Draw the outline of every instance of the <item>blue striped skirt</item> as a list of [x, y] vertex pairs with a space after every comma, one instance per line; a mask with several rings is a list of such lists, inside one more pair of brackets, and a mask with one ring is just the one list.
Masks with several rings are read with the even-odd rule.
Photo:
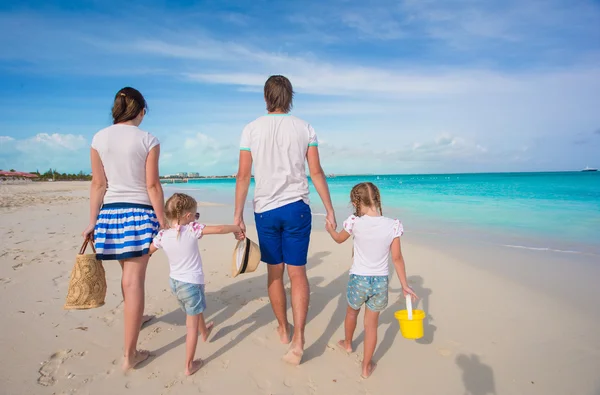
[[126, 203], [110, 203], [103, 206], [98, 216], [94, 234], [97, 259], [102, 260], [122, 260], [142, 256], [148, 254], [151, 243], [159, 228], [159, 223], [152, 206], [140, 204]]

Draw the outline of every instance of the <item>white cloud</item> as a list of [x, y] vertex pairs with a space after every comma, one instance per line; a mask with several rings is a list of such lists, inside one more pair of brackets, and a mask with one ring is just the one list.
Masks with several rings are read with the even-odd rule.
[[89, 160], [88, 141], [81, 135], [40, 133], [34, 136], [23, 139], [14, 138], [9, 136], [0, 136], [0, 169], [13, 168], [23, 171], [32, 171], [37, 170], [44, 171], [51, 167], [61, 172], [71, 171], [76, 172], [82, 170], [86, 171], [90, 169]]
[[238, 146], [232, 143], [223, 143], [203, 133], [185, 131], [173, 134], [165, 139], [161, 144], [161, 173], [168, 174], [184, 171], [198, 172], [203, 175], [212, 175], [217, 174], [226, 175], [235, 174], [239, 150]]
[[475, 141], [445, 133], [431, 140], [416, 141], [399, 146], [391, 146], [385, 147], [380, 144], [364, 146], [355, 146], [348, 144], [335, 144], [320, 142], [321, 160], [326, 172], [339, 174], [372, 172], [393, 173], [409, 173], [414, 171], [439, 172], [459, 172], [476, 169], [482, 171], [499, 170], [496, 160], [500, 158], [505, 158], [504, 168], [513, 169], [517, 160], [525, 160], [523, 150], [506, 152], [499, 149], [490, 149]]

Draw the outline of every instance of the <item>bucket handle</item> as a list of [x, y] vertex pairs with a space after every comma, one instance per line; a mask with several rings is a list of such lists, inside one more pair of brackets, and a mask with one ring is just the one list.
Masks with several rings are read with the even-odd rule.
[[412, 295], [406, 295], [406, 305], [408, 316], [408, 320], [412, 320], [413, 318], [412, 298], [411, 296]]

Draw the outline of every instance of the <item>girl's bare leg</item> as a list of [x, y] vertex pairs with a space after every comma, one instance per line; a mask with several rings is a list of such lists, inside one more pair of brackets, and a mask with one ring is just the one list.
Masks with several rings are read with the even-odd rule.
[[338, 345], [347, 352], [350, 353], [353, 351], [352, 345], [353, 337], [357, 324], [357, 320], [360, 310], [355, 310], [348, 305], [345, 318], [345, 339], [338, 341]]
[[376, 365], [372, 360], [377, 342], [377, 335], [378, 321], [380, 313], [372, 311], [367, 307], [365, 311], [364, 325], [365, 329], [364, 352], [364, 356], [362, 366], [362, 378], [369, 378], [375, 369]]

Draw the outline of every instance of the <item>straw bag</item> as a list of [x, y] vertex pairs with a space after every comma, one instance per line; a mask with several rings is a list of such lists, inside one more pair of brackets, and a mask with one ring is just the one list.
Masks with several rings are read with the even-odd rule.
[[[87, 309], [99, 307], [104, 305], [107, 288], [104, 268], [101, 261], [96, 259], [96, 252], [93, 240], [86, 238], [76, 259], [71, 275], [68, 292], [64, 309]], [[85, 254], [88, 243], [92, 246], [93, 254]]]

